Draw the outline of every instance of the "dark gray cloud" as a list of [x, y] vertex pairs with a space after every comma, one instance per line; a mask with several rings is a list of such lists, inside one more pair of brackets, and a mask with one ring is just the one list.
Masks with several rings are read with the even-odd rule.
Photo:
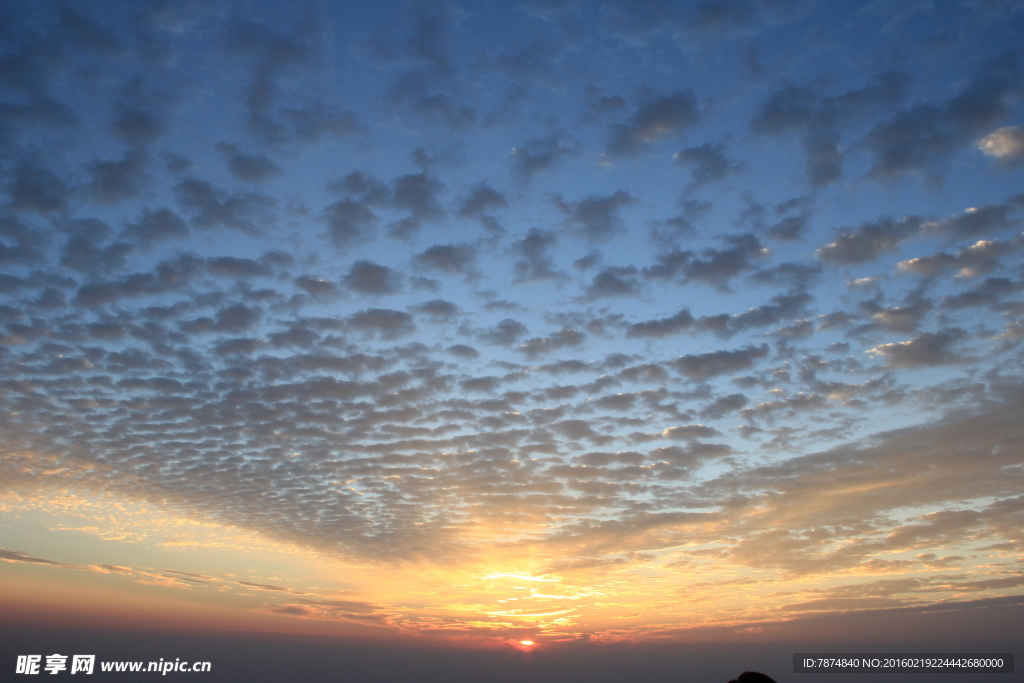
[[954, 347], [958, 341], [965, 336], [964, 330], [957, 328], [947, 328], [935, 333], [925, 333], [911, 340], [882, 344], [869, 350], [871, 354], [876, 355], [886, 360], [888, 367], [899, 368], [912, 368], [952, 364], [963, 361], [963, 357], [957, 353]]
[[918, 257], [901, 261], [897, 265], [897, 271], [913, 273], [925, 277], [933, 277], [949, 271], [955, 271], [958, 277], [969, 278], [987, 274], [999, 266], [997, 256], [1011, 253], [1016, 250], [1016, 244], [1010, 244], [997, 240], [981, 240], [955, 253], [940, 252], [928, 256]]
[[888, 179], [908, 172], [932, 176], [942, 172], [954, 152], [977, 139], [1011, 113], [1005, 102], [1008, 96], [1021, 90], [1019, 55], [1008, 53], [985, 63], [974, 76], [964, 83], [958, 94], [939, 104], [922, 103], [896, 113], [874, 125], [866, 134], [861, 145], [874, 159], [868, 176], [878, 179]]
[[603, 269], [596, 274], [584, 290], [585, 297], [589, 299], [597, 299], [610, 297], [635, 296], [641, 292], [642, 284], [637, 278], [639, 271], [635, 266], [611, 266]]
[[152, 112], [129, 101], [122, 101], [115, 106], [115, 115], [110, 124], [112, 134], [125, 144], [135, 148], [143, 148], [151, 144], [165, 132], [169, 125]]
[[404, 108], [429, 122], [441, 125], [453, 131], [463, 131], [477, 122], [479, 115], [475, 108], [460, 102], [445, 90], [446, 82], [430, 85], [439, 80], [428, 71], [420, 69], [414, 69], [397, 79], [388, 96], [389, 103]]
[[943, 298], [940, 304], [942, 308], [955, 310], [979, 306], [994, 306], [1000, 303], [1004, 298], [1020, 291], [1024, 287], [1024, 283], [1001, 277], [988, 277], [977, 286]]
[[575, 153], [577, 146], [560, 134], [553, 132], [544, 137], [532, 138], [521, 145], [514, 147], [511, 151], [511, 159], [513, 175], [522, 183], [528, 183], [536, 173], [553, 168], [566, 158], [571, 156]]
[[725, 241], [728, 246], [724, 249], [707, 248], [699, 252], [673, 250], [658, 257], [656, 264], [644, 268], [643, 275], [650, 279], [677, 279], [684, 283], [694, 281], [700, 281], [710, 284], [723, 291], [728, 291], [731, 280], [737, 276], [755, 268], [755, 260], [767, 256], [767, 251], [754, 235], [744, 234], [726, 237]]
[[767, 26], [784, 24], [798, 17], [815, 3], [808, 0], [705, 0], [695, 5], [687, 14], [684, 26], [687, 33], [703, 38], [714, 39], [734, 37], [759, 32]]
[[392, 223], [391, 233], [398, 238], [406, 237], [419, 227], [423, 221], [437, 220], [443, 216], [439, 195], [445, 189], [445, 185], [425, 172], [403, 175], [393, 179], [390, 207], [409, 212], [408, 218]]
[[620, 157], [633, 156], [647, 150], [651, 144], [665, 137], [679, 134], [683, 130], [698, 123], [701, 119], [701, 110], [693, 91], [681, 90], [665, 96], [647, 95], [645, 101], [628, 120], [612, 127], [610, 133], [610, 140], [604, 152], [610, 157]]
[[252, 259], [227, 256], [210, 258], [207, 262], [207, 267], [211, 273], [225, 277], [242, 279], [260, 277], [268, 277], [272, 275], [272, 271], [266, 262], [256, 261]]
[[477, 256], [477, 249], [472, 244], [439, 244], [428, 248], [413, 257], [413, 264], [422, 268], [449, 275], [469, 275], [474, 273]]
[[226, 143], [218, 143], [217, 148], [221, 153], [231, 174], [240, 180], [248, 182], [262, 182], [282, 173], [281, 167], [267, 157], [262, 155], [243, 152], [237, 146]]
[[119, 54], [123, 48], [116, 34], [102, 26], [89, 17], [77, 11], [66, 3], [61, 2], [57, 4], [59, 26], [71, 46], [81, 50], [85, 50], [106, 56], [114, 56]]
[[558, 331], [546, 337], [535, 337], [526, 340], [519, 345], [518, 350], [530, 358], [534, 358], [565, 348], [581, 347], [587, 336], [579, 330], [566, 328]]
[[347, 247], [360, 242], [368, 238], [376, 226], [378, 218], [366, 204], [349, 199], [329, 204], [323, 211], [323, 219], [328, 226], [329, 236], [338, 247]]
[[318, 297], [323, 297], [332, 295], [337, 291], [337, 287], [335, 283], [323, 278], [318, 278], [307, 275], [296, 277], [294, 281], [297, 286], [309, 294]]
[[509, 318], [503, 320], [496, 324], [493, 328], [482, 331], [479, 335], [482, 340], [489, 344], [509, 346], [515, 343], [528, 333], [528, 329], [520, 322]]
[[673, 335], [690, 329], [694, 323], [694, 319], [688, 308], [684, 308], [672, 316], [631, 324], [627, 330], [627, 337], [653, 337], [658, 338]]
[[524, 283], [564, 279], [566, 275], [555, 267], [552, 253], [557, 241], [557, 236], [554, 232], [544, 231], [537, 228], [532, 228], [520, 239], [515, 241], [511, 246], [511, 251], [519, 257], [513, 264], [513, 268], [516, 275], [515, 281]]
[[749, 403], [749, 399], [743, 394], [737, 393], [718, 397], [701, 411], [701, 416], [706, 418], [719, 419], [727, 414], [735, 412], [743, 408]]
[[470, 346], [463, 344], [451, 345], [446, 350], [448, 353], [458, 358], [466, 360], [470, 360], [478, 358], [481, 354], [477, 350]]
[[244, 91], [242, 102], [247, 112], [246, 127], [249, 133], [263, 144], [275, 145], [310, 144], [327, 136], [342, 137], [362, 130], [354, 115], [305, 92], [299, 96], [295, 89], [285, 87], [286, 78], [295, 76], [313, 78], [311, 67], [322, 51], [325, 39], [323, 18], [307, 13], [291, 33], [277, 31], [257, 21], [237, 18], [230, 22], [223, 36], [223, 45], [230, 52], [249, 61], [251, 79]]
[[411, 315], [400, 311], [385, 309], [370, 308], [354, 314], [348, 318], [348, 324], [354, 329], [374, 332], [378, 334], [384, 339], [388, 340], [410, 334], [416, 329]]
[[917, 234], [924, 222], [920, 217], [909, 216], [898, 220], [886, 217], [879, 220], [863, 224], [854, 230], [845, 229], [830, 243], [818, 249], [816, 253], [821, 260], [842, 265], [849, 265], [863, 263], [877, 258], [881, 253], [894, 249], [903, 241]]
[[928, 230], [959, 238], [978, 238], [1004, 231], [1018, 224], [1018, 221], [1014, 215], [1022, 206], [1022, 202], [1016, 197], [1007, 202], [994, 204], [986, 204], [979, 207], [972, 207], [959, 214], [954, 215], [941, 221], [927, 224]]
[[457, 214], [462, 217], [482, 217], [497, 209], [508, 207], [506, 196], [486, 183], [480, 183], [472, 188], [467, 196], [460, 201]]
[[135, 246], [124, 242], [105, 243], [114, 233], [105, 223], [96, 219], [80, 219], [67, 222], [64, 227], [69, 236], [62, 250], [61, 265], [85, 273], [107, 273], [119, 270], [126, 264], [127, 258]]
[[699, 146], [686, 148], [676, 153], [673, 158], [679, 164], [688, 168], [691, 178], [692, 187], [699, 187], [710, 183], [722, 181], [729, 176], [739, 172], [744, 168], [742, 164], [729, 159], [726, 154], [725, 145], [721, 143], [706, 143]]
[[807, 178], [812, 186], [820, 187], [841, 179], [844, 157], [841, 130], [869, 110], [890, 106], [900, 103], [912, 79], [904, 72], [887, 71], [876, 76], [864, 86], [835, 96], [823, 96], [824, 82], [814, 82], [801, 86], [790, 83], [773, 92], [761, 106], [751, 122], [751, 129], [756, 133], [766, 135], [797, 133], [800, 137], [805, 158]]
[[14, 173], [14, 177], [8, 184], [6, 189], [10, 196], [9, 209], [16, 211], [31, 211], [42, 214], [64, 211], [67, 206], [72, 189], [49, 169], [35, 163], [27, 162], [19, 165]]
[[217, 189], [209, 182], [194, 178], [180, 181], [175, 187], [175, 196], [180, 207], [185, 211], [192, 214], [191, 223], [197, 227], [205, 229], [224, 227], [248, 233], [258, 234], [274, 222], [273, 211], [276, 202], [268, 196], [255, 192], [230, 192]]
[[461, 309], [455, 303], [441, 299], [434, 299], [417, 305], [412, 308], [415, 312], [430, 316], [437, 319], [448, 320], [453, 320], [461, 313]]
[[128, 223], [122, 236], [132, 238], [142, 243], [148, 243], [161, 240], [183, 238], [189, 234], [188, 224], [176, 213], [169, 208], [151, 209], [146, 208], [134, 221]]
[[758, 360], [767, 356], [769, 350], [767, 345], [756, 346], [750, 346], [730, 351], [717, 351], [701, 354], [689, 354], [676, 358], [669, 362], [670, 366], [683, 375], [694, 381], [703, 381], [715, 376], [734, 372], [752, 367]]
[[346, 275], [342, 279], [343, 284], [351, 290], [362, 294], [379, 295], [394, 294], [402, 290], [402, 278], [400, 273], [389, 267], [378, 264], [368, 260], [360, 260], [353, 263]]
[[619, 214], [620, 209], [635, 204], [638, 200], [626, 191], [618, 191], [612, 194], [604, 196], [596, 195], [587, 197], [577, 202], [569, 202], [560, 197], [554, 197], [555, 204], [566, 216], [566, 225], [574, 232], [591, 241], [604, 241], [624, 230], [624, 224]]
[[128, 152], [119, 160], [97, 160], [87, 164], [86, 171], [90, 178], [85, 188], [90, 197], [99, 202], [106, 204], [115, 204], [127, 199], [135, 198], [144, 192], [149, 181], [146, 171], [146, 159], [140, 152]]

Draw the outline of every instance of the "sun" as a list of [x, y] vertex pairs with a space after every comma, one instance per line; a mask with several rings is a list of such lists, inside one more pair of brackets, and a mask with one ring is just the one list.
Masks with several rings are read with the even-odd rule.
[[530, 640], [521, 640], [519, 644], [525, 647], [531, 647], [534, 645], [534, 641]]

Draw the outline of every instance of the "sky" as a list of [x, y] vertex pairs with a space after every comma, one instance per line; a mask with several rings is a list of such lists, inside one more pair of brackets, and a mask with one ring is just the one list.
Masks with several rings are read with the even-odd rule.
[[826, 2], [807, 0], [416, 2], [12, 1], [0, 8], [0, 578], [8, 625], [274, 634], [532, 654], [588, 648], [665, 647], [704, 640], [726, 647], [776, 635], [787, 642], [879, 643], [900, 619], [929, 614], [925, 646], [950, 649], [1021, 619], [1024, 602], [1024, 105], [1024, 6], [1012, 0]]

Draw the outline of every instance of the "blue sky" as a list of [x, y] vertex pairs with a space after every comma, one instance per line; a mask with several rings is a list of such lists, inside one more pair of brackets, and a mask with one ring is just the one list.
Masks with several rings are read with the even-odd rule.
[[346, 3], [153, 2], [8, 3], [0, 23], [0, 334], [3, 514], [0, 538], [9, 587], [75, 585], [89, 573], [95, 591], [201, 604], [203, 589], [224, 596], [220, 625], [257, 617], [267, 630], [313, 629], [546, 642], [670, 638], [699, 627], [755, 628], [820, 615], [1021, 600], [1021, 346], [1024, 17], [1018, 2], [823, 3], [806, 0], [708, 0], [704, 2]]

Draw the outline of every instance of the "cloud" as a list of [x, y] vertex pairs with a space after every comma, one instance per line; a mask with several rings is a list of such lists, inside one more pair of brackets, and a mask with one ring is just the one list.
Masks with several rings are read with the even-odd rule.
[[922, 103], [900, 111], [877, 123], [867, 133], [859, 144], [874, 158], [868, 177], [881, 180], [907, 173], [934, 175], [941, 173], [953, 153], [985, 132], [1010, 112], [1005, 103], [1007, 96], [1020, 89], [1021, 83], [1019, 66], [1015, 55], [1007, 54], [988, 61], [975, 76], [967, 80], [958, 94], [939, 104]]
[[528, 183], [536, 173], [553, 168], [565, 159], [573, 155], [576, 150], [576, 146], [557, 133], [553, 132], [546, 136], [539, 138], [532, 138], [511, 150], [512, 174], [523, 184]]
[[107, 56], [117, 55], [122, 49], [121, 43], [116, 34], [101, 26], [87, 16], [76, 11], [66, 3], [60, 2], [57, 6], [60, 27], [67, 38], [69, 43], [76, 48], [89, 51]]
[[722, 181], [729, 176], [739, 172], [744, 168], [741, 163], [730, 161], [725, 152], [724, 144], [705, 143], [699, 146], [686, 148], [676, 153], [672, 158], [679, 164], [685, 166], [689, 169], [692, 187], [699, 187], [710, 183]]
[[684, 283], [694, 281], [701, 281], [714, 286], [721, 291], [728, 291], [731, 280], [742, 273], [755, 269], [754, 259], [765, 258], [769, 253], [754, 235], [743, 234], [725, 237], [724, 241], [729, 245], [724, 249], [707, 248], [698, 253], [687, 251], [673, 250], [659, 256], [655, 265], [645, 267], [643, 271], [644, 276], [650, 279], [679, 279]]
[[337, 287], [335, 283], [323, 278], [317, 278], [307, 275], [303, 275], [294, 279], [294, 283], [309, 294], [318, 297], [323, 297], [332, 295], [337, 291]]
[[987, 156], [992, 157], [1006, 164], [1012, 164], [1024, 159], [1024, 126], [1006, 126], [998, 129], [980, 139], [976, 143], [977, 148]]
[[102, 246], [114, 233], [109, 226], [93, 217], [66, 222], [65, 228], [69, 233], [68, 241], [60, 252], [60, 265], [84, 272], [95, 273], [119, 270], [125, 265], [128, 257], [134, 249], [133, 245], [123, 242], [116, 242]]
[[603, 269], [595, 275], [585, 289], [585, 298], [590, 299], [625, 296], [636, 296], [641, 292], [642, 286], [636, 277], [639, 272], [635, 266], [611, 266]]
[[240, 333], [252, 328], [259, 320], [261, 316], [261, 310], [241, 303], [237, 303], [225, 307], [217, 311], [215, 318], [202, 317], [180, 323], [181, 328], [188, 333], [206, 333], [219, 332]]
[[141, 243], [148, 243], [162, 240], [185, 238], [189, 233], [188, 224], [176, 213], [169, 208], [151, 209], [147, 208], [132, 222], [128, 223], [123, 236], [133, 238]]
[[408, 211], [410, 215], [408, 219], [395, 222], [391, 227], [391, 234], [402, 239], [420, 226], [420, 222], [439, 219], [444, 215], [439, 198], [440, 193], [445, 189], [445, 185], [424, 171], [416, 174], [408, 174], [396, 177], [392, 182], [392, 192], [389, 205], [396, 209]]
[[968, 238], [976, 238], [994, 232], [1005, 230], [1015, 225], [1017, 221], [1011, 219], [1011, 214], [1020, 208], [1012, 202], [993, 204], [987, 204], [977, 207], [970, 207], [960, 213], [938, 222], [928, 223], [923, 226], [930, 231], [955, 237]]
[[548, 353], [568, 347], [580, 347], [587, 336], [578, 330], [566, 328], [558, 331], [547, 337], [538, 337], [527, 339], [519, 345], [518, 350], [532, 359]]
[[637, 199], [625, 191], [618, 191], [610, 195], [603, 196], [597, 195], [589, 196], [577, 202], [568, 202], [559, 196], [554, 198], [555, 204], [566, 216], [566, 224], [575, 232], [590, 241], [603, 241], [609, 239], [624, 229], [624, 224], [618, 213], [621, 208], [635, 204]]
[[243, 279], [261, 277], [268, 277], [272, 275], [272, 270], [267, 264], [265, 259], [258, 261], [247, 258], [240, 258], [229, 256], [209, 258], [206, 264], [210, 272], [220, 276]]
[[415, 69], [405, 74], [396, 81], [389, 94], [388, 100], [391, 104], [404, 107], [427, 121], [440, 124], [453, 131], [464, 131], [477, 122], [478, 114], [474, 108], [460, 102], [449, 93], [444, 92], [442, 87], [431, 87], [431, 82], [439, 80], [426, 70]]
[[385, 309], [370, 308], [358, 312], [349, 317], [347, 321], [352, 328], [364, 331], [376, 332], [384, 339], [388, 340], [413, 333], [416, 329], [411, 315], [400, 311]]
[[849, 90], [837, 96], [823, 96], [824, 83], [820, 81], [800, 86], [790, 83], [772, 92], [766, 101], [762, 103], [751, 122], [751, 131], [763, 135], [799, 134], [805, 159], [807, 177], [812, 187], [821, 187], [841, 179], [844, 155], [841, 131], [871, 110], [898, 104], [910, 83], [910, 76], [903, 72], [888, 71], [877, 75], [861, 88]]
[[494, 210], [507, 207], [508, 203], [504, 194], [495, 189], [486, 183], [481, 182], [470, 189], [469, 194], [460, 201], [457, 214], [462, 217], [481, 217]]
[[734, 393], [717, 398], [701, 411], [700, 416], [713, 419], [718, 419], [730, 413], [740, 410], [748, 404], [749, 400], [745, 395], [738, 393]]
[[686, 128], [697, 124], [701, 119], [701, 112], [694, 93], [688, 90], [681, 90], [665, 96], [650, 96], [625, 123], [613, 125], [610, 132], [610, 139], [605, 151], [606, 155], [613, 158], [635, 156], [647, 150], [651, 144], [665, 137], [677, 134]]
[[462, 311], [455, 303], [441, 299], [435, 299], [417, 305], [412, 308], [415, 312], [430, 316], [440, 320], [452, 320], [458, 316]]
[[528, 283], [549, 280], [557, 281], [567, 278], [566, 274], [555, 267], [551, 253], [557, 242], [557, 236], [554, 232], [531, 228], [522, 238], [514, 242], [510, 247], [510, 251], [520, 257], [513, 264], [513, 269], [515, 273], [515, 283]]
[[149, 178], [145, 171], [146, 159], [142, 154], [136, 151], [129, 151], [120, 160], [95, 160], [86, 165], [86, 171], [91, 178], [84, 188], [94, 200], [104, 204], [116, 204], [124, 200], [138, 197], [146, 188]]
[[908, 259], [898, 262], [897, 271], [913, 273], [925, 277], [933, 277], [950, 270], [955, 271], [958, 277], [971, 278], [986, 274], [998, 267], [999, 263], [996, 259], [998, 255], [1012, 252], [1015, 246], [996, 240], [980, 240], [954, 254], [942, 252], [927, 256]]
[[821, 260], [841, 265], [850, 265], [863, 263], [875, 259], [883, 252], [893, 249], [905, 240], [917, 234], [925, 221], [915, 216], [910, 216], [897, 220], [885, 217], [876, 221], [863, 224], [853, 231], [843, 230], [834, 241], [818, 249], [816, 254]]
[[428, 248], [413, 257], [413, 264], [422, 268], [450, 275], [470, 275], [475, 273], [475, 265], [477, 257], [477, 250], [471, 244], [439, 244]]
[[[915, 331], [928, 313], [932, 310], [933, 306], [929, 300], [919, 297], [910, 297], [905, 305], [885, 308], [874, 301], [866, 301], [861, 304], [861, 309], [871, 317], [872, 325], [889, 331], [909, 333]], [[856, 329], [853, 334], [860, 333]]]
[[134, 148], [141, 149], [151, 144], [165, 132], [168, 127], [167, 123], [148, 110], [141, 107], [129, 101], [123, 101], [116, 104], [116, 114], [110, 124], [112, 134], [127, 145]]
[[[611, 639], [679, 636], [669, 630], [705, 618], [732, 622], [719, 603], [741, 587], [752, 597], [740, 617], [864, 608], [873, 600], [926, 604], [1019, 589], [995, 570], [1021, 547], [1021, 263], [1021, 196], [1008, 166], [976, 179], [978, 163], [1009, 164], [1017, 121], [1011, 120], [1020, 60], [984, 61], [1009, 44], [971, 9], [953, 8], [949, 25], [966, 26], [941, 48], [930, 32], [884, 33], [890, 9], [829, 8], [830, 23], [791, 0], [702, 0], [697, 3], [555, 0], [500, 14], [422, 2], [398, 20], [367, 24], [344, 3], [235, 14], [223, 3], [149, 3], [109, 22], [100, 7], [68, 3], [6, 8], [0, 60], [0, 419], [5, 441], [0, 477], [41, 507], [58, 491], [92, 491], [104, 500], [171, 501], [182, 515], [255, 534], [356, 569], [328, 598], [297, 594], [285, 574], [250, 576], [211, 566], [205, 574], [82, 565], [132, 580], [208, 582], [245, 595], [257, 611], [418, 631], [488, 633], [538, 628], [554, 637], [578, 631], [597, 592], [621, 618], [604, 632]], [[512, 592], [488, 603], [505, 580], [479, 579], [480, 560], [532, 573], [559, 568], [544, 595]], [[414, 576], [433, 612], [360, 602], [378, 578]], [[902, 181], [887, 190], [837, 181], [854, 172], [885, 180], [948, 173], [942, 192]], [[868, 34], [921, 53], [886, 73]], [[0, 558], [46, 574], [57, 556], [40, 545], [35, 552], [2, 551]], [[614, 595], [642, 574], [658, 596], [685, 592], [684, 603]], [[431, 566], [444, 568], [446, 595], [430, 592]], [[812, 73], [819, 79], [772, 82], [770, 76]], [[787, 53], [767, 48], [781, 41], [810, 47]], [[683, 586], [678, 577], [710, 575], [697, 586]], [[750, 584], [719, 581], [728, 573], [747, 576]], [[855, 45], [859, 59], [835, 62]], [[875, 434], [879, 420], [900, 429]]]
[[991, 277], [986, 279], [974, 288], [944, 297], [940, 304], [941, 308], [956, 310], [980, 306], [995, 306], [1006, 297], [1024, 288], [1024, 283], [1019, 283], [1003, 277]]
[[402, 277], [400, 273], [389, 267], [380, 265], [368, 260], [360, 260], [353, 263], [348, 272], [342, 279], [346, 287], [361, 294], [382, 295], [394, 294], [402, 291]]
[[672, 360], [668, 364], [677, 371], [692, 380], [697, 381], [702, 381], [712, 377], [745, 369], [753, 366], [756, 361], [766, 356], [769, 350], [767, 345], [756, 346], [750, 346], [730, 351], [716, 351], [703, 354], [688, 354]]
[[661, 433], [661, 437], [670, 440], [692, 440], [704, 438], [709, 438], [722, 435], [717, 430], [702, 424], [693, 424], [677, 427], [668, 428]]
[[516, 320], [507, 318], [496, 324], [493, 328], [483, 331], [479, 334], [481, 340], [489, 344], [504, 346], [509, 346], [515, 343], [529, 332], [526, 326]]
[[323, 220], [327, 223], [329, 231], [328, 235], [338, 247], [348, 247], [367, 239], [377, 224], [377, 217], [366, 204], [350, 199], [346, 199], [328, 205], [323, 211]]
[[686, 18], [685, 29], [689, 34], [707, 38], [727, 38], [756, 33], [771, 25], [779, 25], [792, 21], [814, 4], [805, 0], [710, 0], [705, 0], [696, 5]]
[[449, 346], [446, 350], [449, 354], [461, 359], [468, 360], [479, 358], [481, 354], [477, 350], [470, 346], [463, 344]]
[[690, 329], [694, 323], [694, 319], [688, 308], [684, 308], [675, 314], [669, 317], [631, 324], [626, 333], [628, 337], [650, 337], [659, 338], [672, 335]]
[[193, 214], [190, 222], [197, 227], [205, 229], [223, 227], [257, 235], [274, 222], [272, 212], [276, 202], [268, 196], [254, 192], [230, 192], [217, 189], [209, 182], [194, 178], [180, 181], [174, 188], [176, 200], [182, 209]]
[[26, 553], [4, 549], [0, 549], [0, 559], [15, 562], [21, 562], [52, 565], [59, 566], [65, 566], [61, 563], [28, 555]]
[[948, 328], [936, 333], [925, 333], [911, 340], [879, 345], [866, 352], [886, 359], [888, 367], [899, 368], [914, 368], [958, 363], [963, 360], [953, 349], [954, 344], [966, 335], [960, 328]]
[[242, 181], [260, 183], [283, 173], [282, 168], [266, 156], [255, 154], [251, 154], [241, 151], [237, 146], [225, 143], [218, 143], [217, 148], [222, 154], [231, 174], [238, 179]]
[[55, 174], [48, 169], [35, 163], [27, 162], [19, 165], [15, 171], [13, 181], [6, 187], [10, 197], [9, 209], [16, 211], [33, 211], [40, 214], [46, 214], [63, 211], [66, 207], [71, 193], [70, 188]]
[[304, 76], [314, 80], [316, 71], [311, 68], [323, 49], [326, 38], [323, 19], [308, 11], [292, 33], [277, 31], [255, 20], [235, 18], [228, 25], [223, 36], [223, 46], [231, 53], [245, 57], [251, 65], [251, 79], [246, 88], [242, 103], [247, 112], [246, 129], [257, 140], [266, 145], [288, 145], [313, 143], [326, 136], [344, 137], [362, 130], [352, 113], [331, 105], [319, 97], [309, 95], [317, 89], [302, 90], [285, 87], [286, 77]]

